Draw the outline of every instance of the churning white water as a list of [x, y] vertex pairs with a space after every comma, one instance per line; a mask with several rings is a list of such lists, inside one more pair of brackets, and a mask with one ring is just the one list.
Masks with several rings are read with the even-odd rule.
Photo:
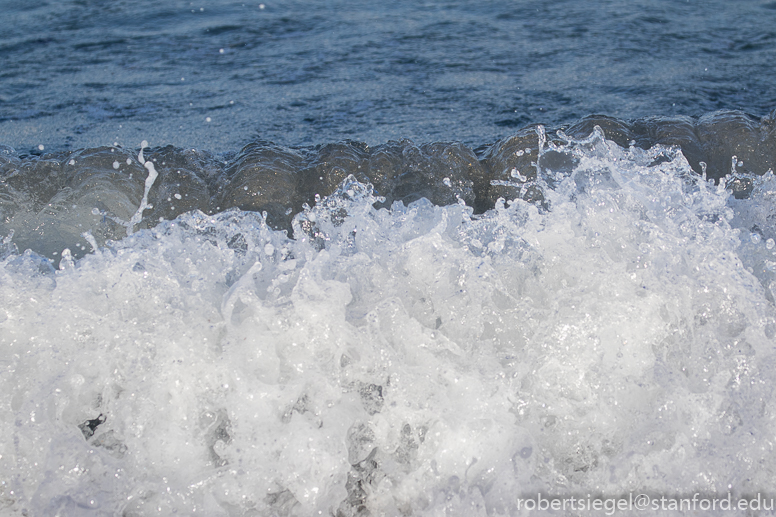
[[750, 200], [735, 200], [727, 190], [695, 175], [682, 154], [674, 148], [623, 149], [594, 132], [588, 139], [542, 149], [544, 203], [505, 202], [479, 217], [467, 205], [435, 206], [425, 200], [375, 210], [371, 187], [348, 178], [337, 193], [294, 218], [295, 240], [269, 228], [260, 214], [233, 210], [210, 216], [194, 211], [75, 259], [64, 251], [58, 271], [34, 252], [17, 253], [9, 237], [0, 258], [0, 508], [4, 515], [428, 515], [519, 515], [518, 498], [578, 494], [618, 497], [631, 491], [655, 494], [753, 494], [771, 489], [774, 472], [776, 273], [773, 174], [756, 178]]

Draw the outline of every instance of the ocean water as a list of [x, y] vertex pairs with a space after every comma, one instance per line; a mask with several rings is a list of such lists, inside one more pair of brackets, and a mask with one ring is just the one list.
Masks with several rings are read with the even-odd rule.
[[766, 1], [510, 2], [373, 3], [70, 1], [0, 2], [0, 516], [152, 515], [284, 516], [751, 515], [774, 514], [776, 335], [776, 3]]
[[225, 152], [260, 138], [286, 146], [319, 145], [350, 139], [374, 145], [405, 138], [420, 142], [459, 141], [471, 147], [490, 144], [529, 124], [561, 125], [594, 113], [623, 118], [699, 116], [718, 110], [737, 109], [761, 118], [776, 106], [773, 84], [774, 22], [776, 3], [766, 0], [674, 0], [529, 2], [525, 1], [439, 2], [301, 1], [213, 0], [117, 0], [110, 2], [80, 0], [20, 2], [0, 0], [3, 15], [0, 50], [3, 65], [0, 95], [0, 142], [21, 151], [77, 149], [113, 144], [135, 149], [141, 142]]

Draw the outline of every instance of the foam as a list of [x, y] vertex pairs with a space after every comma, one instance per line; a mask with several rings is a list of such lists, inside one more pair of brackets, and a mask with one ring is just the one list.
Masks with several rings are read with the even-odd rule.
[[[773, 254], [766, 241], [773, 229], [763, 223], [761, 239], [751, 239], [751, 221], [770, 221], [754, 204], [737, 203], [728, 190], [694, 174], [683, 154], [673, 147], [621, 148], [596, 131], [577, 141], [562, 134], [540, 145], [533, 177], [542, 200], [503, 199], [481, 216], [463, 202], [439, 206], [425, 200], [387, 205], [371, 186], [347, 175], [334, 194], [302, 209], [293, 219], [294, 239], [270, 227], [261, 214], [234, 209], [211, 215], [195, 210], [110, 243], [80, 258], [64, 256], [57, 270], [34, 252], [18, 253], [7, 238], [0, 273], [0, 394], [0, 471], [7, 473], [0, 491], [0, 509], [35, 514], [357, 515], [361, 512], [424, 515], [518, 515], [516, 497], [537, 494], [619, 494], [632, 490], [666, 493], [751, 493], [771, 487], [772, 454], [769, 449], [773, 415], [773, 338], [776, 332], [770, 269], [754, 270]], [[771, 195], [773, 176], [763, 176], [753, 188], [755, 203]], [[526, 182], [509, 176], [517, 189]]]

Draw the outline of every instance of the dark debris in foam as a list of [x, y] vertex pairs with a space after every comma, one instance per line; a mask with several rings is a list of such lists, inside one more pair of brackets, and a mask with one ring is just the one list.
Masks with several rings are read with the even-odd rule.
[[[211, 214], [234, 207], [249, 211], [266, 212], [269, 225], [277, 229], [290, 229], [293, 216], [315, 202], [315, 195], [328, 196], [352, 173], [359, 181], [373, 183], [376, 194], [385, 198], [381, 206], [389, 206], [395, 201], [409, 203], [423, 197], [440, 206], [463, 200], [479, 214], [493, 207], [499, 197], [542, 202], [542, 191], [534, 184], [540, 139], [535, 126], [528, 126], [493, 144], [471, 149], [460, 143], [436, 143], [416, 144], [408, 140], [392, 141], [373, 147], [349, 140], [310, 148], [290, 148], [263, 141], [251, 142], [236, 154], [217, 156], [205, 151], [167, 147], [145, 150], [145, 158], [153, 161], [159, 176], [148, 197], [153, 208], [146, 211], [138, 230], [195, 209]], [[128, 221], [141, 202], [147, 173], [134, 150], [104, 147], [36, 156], [19, 154], [4, 146], [0, 150], [0, 231], [14, 230], [14, 217], [21, 212], [56, 218], [58, 213], [80, 207], [97, 208], [103, 216], [98, 242], [123, 237], [126, 230], [112, 223], [111, 217]], [[731, 172], [731, 155], [744, 163], [737, 171], [759, 175], [776, 168], [776, 110], [759, 120], [744, 113], [733, 111], [711, 113], [698, 119], [652, 117], [629, 122], [604, 116], [590, 116], [568, 126], [546, 130], [548, 139], [553, 140], [558, 128], [574, 139], [586, 138], [597, 125], [602, 128], [607, 138], [626, 148], [631, 145], [646, 149], [658, 144], [680, 147], [693, 169], [701, 175], [705, 163], [707, 176], [717, 181]], [[565, 164], [549, 162], [563, 158], [549, 154], [542, 155], [542, 166], [563, 168]], [[517, 188], [511, 170], [517, 169], [524, 184]], [[746, 185], [736, 185], [738, 198], [746, 195]], [[46, 220], [42, 220], [40, 232], [45, 232]]]
[[102, 414], [95, 418], [87, 420], [78, 426], [82, 433], [85, 439], [87, 440], [93, 436], [96, 431], [98, 427], [106, 421], [106, 417]]

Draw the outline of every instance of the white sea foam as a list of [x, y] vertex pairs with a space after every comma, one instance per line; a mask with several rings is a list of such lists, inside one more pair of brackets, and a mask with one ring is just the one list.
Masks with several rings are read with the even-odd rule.
[[[735, 203], [726, 191], [694, 176], [682, 154], [672, 148], [622, 149], [595, 133], [587, 140], [545, 150], [575, 160], [573, 170], [554, 170], [541, 160], [545, 207], [521, 201], [505, 202], [478, 218], [462, 203], [440, 208], [424, 200], [375, 211], [371, 189], [349, 177], [338, 193], [295, 217], [296, 241], [270, 229], [259, 214], [234, 210], [210, 216], [195, 211], [133, 235], [75, 261], [64, 254], [58, 272], [33, 253], [15, 254], [6, 238], [0, 266], [0, 473], [0, 509], [36, 515], [304, 515], [355, 514], [361, 506], [376, 515], [515, 515], [520, 495], [592, 493], [617, 495], [634, 489], [654, 493], [752, 493], [773, 486], [774, 334], [772, 251], [765, 246], [774, 229], [760, 224], [761, 239], [750, 239], [752, 221], [770, 221], [760, 208]], [[754, 192], [765, 199], [773, 193], [767, 176]]]

